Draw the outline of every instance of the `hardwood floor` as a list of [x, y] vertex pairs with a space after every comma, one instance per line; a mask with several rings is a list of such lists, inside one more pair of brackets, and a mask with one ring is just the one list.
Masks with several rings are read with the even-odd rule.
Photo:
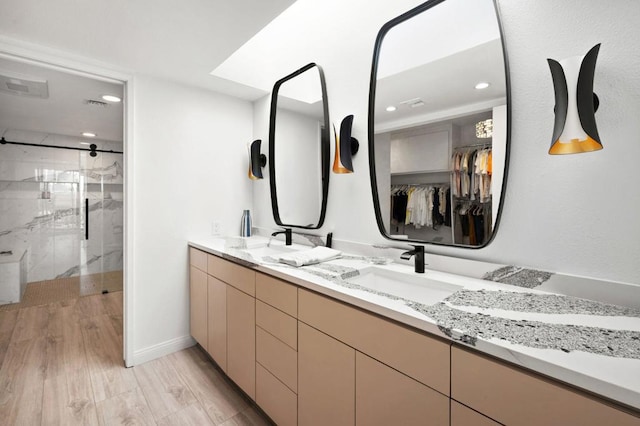
[[267, 420], [255, 410], [246, 397], [237, 391], [211, 363], [204, 352], [196, 346], [132, 368], [124, 368], [122, 358], [122, 292], [88, 296], [42, 305], [0, 312], [0, 423], [4, 425], [199, 425], [249, 426], [270, 424]]

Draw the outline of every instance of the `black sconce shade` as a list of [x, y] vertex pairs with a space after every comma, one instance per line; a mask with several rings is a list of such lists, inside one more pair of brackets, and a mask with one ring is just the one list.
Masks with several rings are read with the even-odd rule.
[[339, 137], [334, 125], [334, 133], [336, 138], [335, 157], [334, 156], [333, 172], [338, 174], [349, 173], [353, 173], [352, 157], [359, 151], [359, 141], [351, 136], [352, 126], [354, 115], [349, 115], [344, 118], [340, 126], [340, 132]]
[[556, 104], [554, 109], [555, 113], [555, 121], [551, 146], [548, 154], [569, 154], [596, 151], [603, 148], [598, 132], [595, 119], [595, 112], [598, 108], [599, 102], [593, 90], [595, 67], [600, 44], [596, 44], [583, 58], [577, 57], [570, 58], [560, 61], [548, 59], [553, 81]]
[[249, 166], [248, 175], [251, 180], [263, 179], [262, 169], [266, 164], [267, 160], [266, 155], [260, 153], [261, 145], [261, 140], [259, 139], [252, 142], [249, 149], [250, 162]]

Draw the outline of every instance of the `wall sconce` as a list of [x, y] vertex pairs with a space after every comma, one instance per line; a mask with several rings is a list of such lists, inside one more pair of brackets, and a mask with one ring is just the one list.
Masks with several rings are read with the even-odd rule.
[[267, 160], [266, 155], [260, 153], [261, 144], [261, 140], [259, 139], [252, 142], [249, 146], [249, 164], [248, 177], [253, 180], [263, 179], [262, 168], [266, 166]]
[[476, 138], [491, 138], [493, 133], [493, 119], [488, 119], [476, 123], [475, 127], [476, 131]]
[[593, 82], [596, 62], [600, 44], [596, 44], [585, 56], [572, 57], [559, 61], [548, 59], [554, 85], [555, 99], [555, 121], [551, 146], [548, 154], [571, 154], [601, 150], [603, 148], [596, 125], [595, 114], [599, 104], [598, 98], [593, 91]]
[[352, 125], [354, 116], [353, 115], [349, 115], [342, 120], [340, 127], [340, 134], [337, 133], [334, 124], [334, 132], [336, 141], [335, 154], [333, 168], [333, 172], [338, 174], [353, 173], [352, 157], [359, 151], [359, 143], [357, 139], [351, 136]]
[[97, 155], [97, 150], [96, 152], [97, 146], [96, 144], [91, 144], [90, 147], [90, 154], [88, 154], [92, 157], [96, 157]]

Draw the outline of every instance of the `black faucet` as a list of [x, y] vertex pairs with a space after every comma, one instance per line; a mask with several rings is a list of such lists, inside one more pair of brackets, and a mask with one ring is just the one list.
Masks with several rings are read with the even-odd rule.
[[415, 245], [413, 250], [408, 251], [401, 254], [401, 259], [408, 260], [413, 256], [415, 256], [414, 261], [415, 259], [415, 273], [425, 273], [425, 257], [424, 246], [420, 245]]
[[286, 228], [283, 230], [272, 233], [272, 237], [276, 236], [276, 235], [284, 233], [285, 235], [285, 245], [289, 246], [292, 245], [292, 229], [290, 228]]

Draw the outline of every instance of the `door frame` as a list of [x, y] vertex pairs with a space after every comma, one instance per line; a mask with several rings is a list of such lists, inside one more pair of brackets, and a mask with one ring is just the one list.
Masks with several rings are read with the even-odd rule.
[[133, 147], [134, 133], [134, 77], [132, 72], [120, 69], [93, 59], [6, 37], [0, 35], [0, 57], [20, 62], [28, 63], [60, 71], [95, 79], [124, 85], [123, 150], [124, 173], [123, 184], [124, 215], [123, 258], [123, 359], [126, 367], [132, 367], [134, 359], [134, 280], [134, 202], [134, 151]]

